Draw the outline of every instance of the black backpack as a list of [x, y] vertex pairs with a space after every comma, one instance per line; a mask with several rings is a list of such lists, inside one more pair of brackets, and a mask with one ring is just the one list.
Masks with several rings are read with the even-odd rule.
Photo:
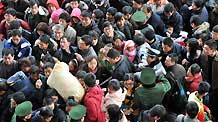
[[186, 93], [181, 82], [177, 80], [172, 72], [169, 72], [166, 76], [166, 77], [169, 81], [171, 85], [171, 90], [166, 94], [164, 99], [163, 102], [163, 103], [167, 109], [170, 109], [168, 110], [176, 113], [179, 114], [184, 112], [185, 110], [186, 105], [188, 102]]

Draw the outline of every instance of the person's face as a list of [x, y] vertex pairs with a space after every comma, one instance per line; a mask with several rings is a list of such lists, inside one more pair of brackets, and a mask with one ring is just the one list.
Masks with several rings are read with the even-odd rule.
[[55, 107], [55, 104], [53, 103], [49, 105], [46, 106], [49, 108], [53, 111]]
[[42, 31], [37, 31], [38, 35], [40, 36], [46, 34]]
[[56, 8], [53, 4], [49, 3], [47, 8], [48, 8], [49, 13], [51, 13], [56, 10]]
[[139, 9], [141, 6], [141, 4], [139, 4], [133, 0], [133, 8]]
[[197, 7], [193, 2], [192, 4], [192, 10], [195, 11], [199, 10], [199, 8], [197, 8]]
[[218, 41], [218, 33], [213, 31], [212, 32], [212, 38], [214, 41]]
[[163, 52], [167, 53], [168, 52], [172, 49], [170, 46], [162, 44], [162, 46]]
[[50, 45], [43, 42], [40, 40], [38, 46], [39, 44], [39, 48], [45, 50], [49, 49], [48, 48], [48, 45]]
[[35, 74], [31, 74], [30, 76], [33, 81], [37, 81], [39, 78], [39, 74], [37, 73], [33, 73]]
[[88, 17], [81, 17], [81, 22], [83, 27], [89, 27], [87, 26], [91, 25], [91, 23], [92, 19]]
[[79, 5], [78, 1], [71, 1], [70, 4], [71, 8], [78, 8], [79, 6]]
[[44, 117], [40, 116], [41, 120], [40, 122], [50, 122], [52, 118], [52, 116], [50, 117]]
[[13, 57], [10, 53], [9, 55], [5, 55], [4, 54], [3, 59], [6, 65], [11, 65], [14, 59], [14, 55]]
[[114, 33], [114, 29], [111, 25], [109, 26], [104, 28], [103, 30], [106, 36], [107, 35], [108, 37], [112, 37], [113, 39]]
[[31, 9], [31, 13], [34, 15], [38, 13], [39, 9], [37, 4], [33, 5], [30, 9]]
[[213, 56], [215, 51], [208, 46], [209, 45], [204, 45], [203, 48], [203, 53], [208, 56]]
[[118, 60], [118, 57], [115, 58], [115, 59], [108, 57], [109, 62], [112, 64], [116, 64]]
[[11, 15], [12, 14], [7, 14], [7, 12], [4, 16], [4, 17], [6, 21], [6, 22], [10, 23], [11, 21], [15, 20], [16, 17]]
[[115, 48], [122, 48], [122, 43], [121, 39], [115, 39], [115, 41], [113, 43]]
[[76, 17], [72, 17], [71, 21], [73, 24], [77, 24], [80, 20]]
[[149, 56], [148, 55], [147, 59], [146, 59], [148, 64], [149, 64], [154, 61], [154, 58], [153, 58]]
[[123, 16], [121, 19], [117, 21], [117, 25], [120, 27], [123, 27], [125, 22], [125, 20]]
[[92, 71], [96, 69], [97, 68], [97, 64], [98, 64], [96, 59], [92, 59], [92, 60], [88, 62], [88, 68]]
[[45, 69], [44, 68], [44, 73], [47, 78], [49, 77], [52, 72], [53, 69], [49, 67]]
[[10, 100], [10, 106], [11, 108], [15, 108], [17, 105], [14, 99], [12, 97]]
[[80, 39], [78, 42], [78, 47], [80, 50], [84, 50], [88, 49], [88, 47], [83, 40]]
[[164, 13], [167, 17], [171, 17], [173, 13], [174, 12], [164, 12]]
[[66, 39], [68, 38], [62, 38], [60, 41], [60, 47], [65, 50], [69, 49], [70, 45], [70, 42]]
[[125, 82], [124, 80], [124, 86], [127, 88], [133, 88], [134, 81], [130, 80], [126, 80]]
[[75, 69], [74, 63], [71, 61], [69, 63], [69, 71], [74, 71]]
[[12, 36], [12, 42], [16, 45], [18, 45], [20, 43], [21, 37], [17, 35], [16, 36]]
[[108, 11], [106, 14], [106, 19], [108, 20], [112, 20], [113, 18], [112, 13], [111, 15]]
[[73, 106], [68, 106], [70, 105], [66, 106], [65, 110], [67, 111], [65, 112], [70, 112], [73, 108]]
[[62, 30], [58, 29], [57, 28], [54, 32], [54, 37], [56, 40], [60, 40], [62, 36], [63, 37], [64, 36], [64, 32]]
[[95, 45], [93, 46], [97, 45], [98, 41], [98, 38], [92, 38], [92, 45]]
[[131, 14], [125, 14], [124, 16], [125, 20], [129, 20], [131, 18]]
[[59, 24], [63, 25], [65, 29], [67, 27], [68, 23], [67, 24], [66, 20], [62, 19], [59, 19]]
[[168, 67], [172, 66], [176, 63], [172, 62], [172, 61], [170, 57], [168, 56], [167, 55], [165, 62], [165, 66]]

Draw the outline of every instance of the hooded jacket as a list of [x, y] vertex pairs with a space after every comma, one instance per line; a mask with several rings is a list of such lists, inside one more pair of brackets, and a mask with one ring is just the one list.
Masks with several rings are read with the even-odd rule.
[[86, 106], [87, 110], [86, 116], [85, 118], [85, 122], [105, 122], [105, 113], [101, 110], [101, 106], [104, 94], [100, 87], [99, 86], [95, 86], [91, 88], [87, 91], [87, 92], [84, 99], [84, 105]]

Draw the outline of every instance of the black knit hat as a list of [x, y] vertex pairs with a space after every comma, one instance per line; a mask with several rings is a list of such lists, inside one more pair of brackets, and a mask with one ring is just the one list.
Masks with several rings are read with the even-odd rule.
[[113, 48], [109, 50], [107, 54], [108, 57], [114, 59], [119, 56], [120, 56], [120, 52]]
[[84, 79], [85, 84], [89, 87], [91, 87], [95, 86], [96, 82], [96, 78], [95, 74], [91, 73], [87, 73]]

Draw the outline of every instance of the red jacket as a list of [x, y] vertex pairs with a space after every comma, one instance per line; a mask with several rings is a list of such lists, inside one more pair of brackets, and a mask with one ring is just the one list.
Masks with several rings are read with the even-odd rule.
[[196, 73], [194, 77], [190, 78], [191, 77], [186, 77], [186, 81], [187, 79], [190, 83], [191, 82], [189, 86], [188, 85], [188, 89], [192, 94], [192, 92], [197, 91], [200, 83], [203, 79], [202, 80], [202, 76], [201, 72], [197, 74]]
[[86, 116], [85, 118], [85, 122], [105, 122], [105, 114], [103, 111], [102, 113], [101, 106], [104, 94], [100, 87], [98, 86], [94, 86], [94, 87], [88, 90], [85, 96], [84, 101], [84, 105], [86, 106], [87, 110]]

